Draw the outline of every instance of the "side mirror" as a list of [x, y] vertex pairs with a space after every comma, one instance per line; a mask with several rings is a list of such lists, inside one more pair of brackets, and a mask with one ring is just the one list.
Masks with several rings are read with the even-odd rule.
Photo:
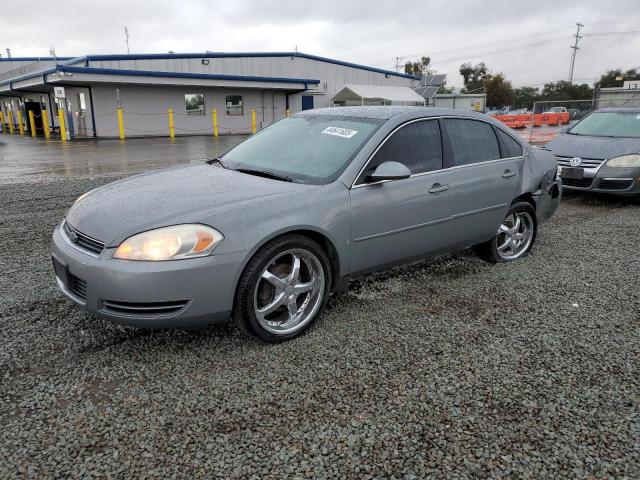
[[408, 178], [411, 176], [411, 171], [403, 163], [392, 161], [385, 161], [376, 168], [372, 173], [367, 176], [370, 181], [397, 180]]

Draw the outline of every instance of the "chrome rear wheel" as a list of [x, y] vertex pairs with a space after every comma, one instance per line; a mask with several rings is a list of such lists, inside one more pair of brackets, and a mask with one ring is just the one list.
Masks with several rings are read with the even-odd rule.
[[519, 211], [511, 213], [507, 216], [499, 228], [496, 237], [496, 247], [497, 253], [503, 260], [508, 261], [514, 260], [522, 256], [528, 252], [534, 237], [535, 229], [535, 222], [531, 214], [527, 211]]

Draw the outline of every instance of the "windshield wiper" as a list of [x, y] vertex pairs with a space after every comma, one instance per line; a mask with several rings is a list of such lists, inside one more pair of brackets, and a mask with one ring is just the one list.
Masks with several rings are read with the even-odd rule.
[[293, 178], [289, 176], [284, 175], [268, 171], [244, 168], [237, 168], [236, 171], [247, 174], [254, 175], [277, 180], [289, 182], [293, 183]]
[[217, 165], [223, 168], [227, 169], [230, 167], [227, 167], [220, 157], [216, 157], [216, 158], [209, 160], [208, 159], [205, 163], [209, 164], [210, 165]]

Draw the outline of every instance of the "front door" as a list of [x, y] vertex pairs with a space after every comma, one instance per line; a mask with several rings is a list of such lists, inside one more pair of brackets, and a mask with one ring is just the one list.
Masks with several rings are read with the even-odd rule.
[[[350, 193], [352, 220], [351, 272], [356, 273], [380, 268], [443, 250], [449, 241], [448, 220], [451, 215], [450, 207], [451, 193], [448, 189], [452, 174], [451, 170], [442, 170], [443, 155], [440, 128], [437, 120], [421, 120], [408, 123], [398, 129], [386, 139], [373, 156], [356, 182]], [[411, 177], [396, 181], [370, 182], [366, 176], [384, 161], [396, 161], [405, 164], [412, 173]]]
[[312, 109], [314, 108], [314, 97], [310, 95], [302, 95], [301, 100], [302, 98], [302, 103], [301, 107], [302, 111]]
[[30, 132], [31, 126], [29, 116], [29, 112], [33, 112], [34, 121], [36, 133], [40, 135], [43, 134], [43, 128], [41, 110], [41, 105], [39, 102], [29, 101], [25, 101], [24, 104], [26, 116], [26, 120], [27, 127]]

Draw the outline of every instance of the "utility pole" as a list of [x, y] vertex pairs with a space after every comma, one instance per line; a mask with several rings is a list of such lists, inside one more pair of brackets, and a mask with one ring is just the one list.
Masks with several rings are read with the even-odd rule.
[[399, 72], [400, 65], [401, 63], [404, 59], [404, 57], [395, 57], [396, 62], [395, 69], [396, 72]]
[[579, 49], [578, 45], [579, 41], [582, 37], [580, 34], [580, 30], [584, 27], [584, 24], [577, 22], [577, 30], [575, 36], [575, 41], [574, 45], [569, 47], [573, 50], [571, 58], [569, 77], [569, 84], [572, 84], [574, 71], [575, 60], [577, 52]]
[[129, 34], [127, 26], [125, 25], [124, 27], [125, 41], [127, 49], [127, 54], [131, 53], [130, 52], [129, 43]]
[[6, 50], [7, 58], [11, 58], [11, 52], [10, 48], [6, 48]]

